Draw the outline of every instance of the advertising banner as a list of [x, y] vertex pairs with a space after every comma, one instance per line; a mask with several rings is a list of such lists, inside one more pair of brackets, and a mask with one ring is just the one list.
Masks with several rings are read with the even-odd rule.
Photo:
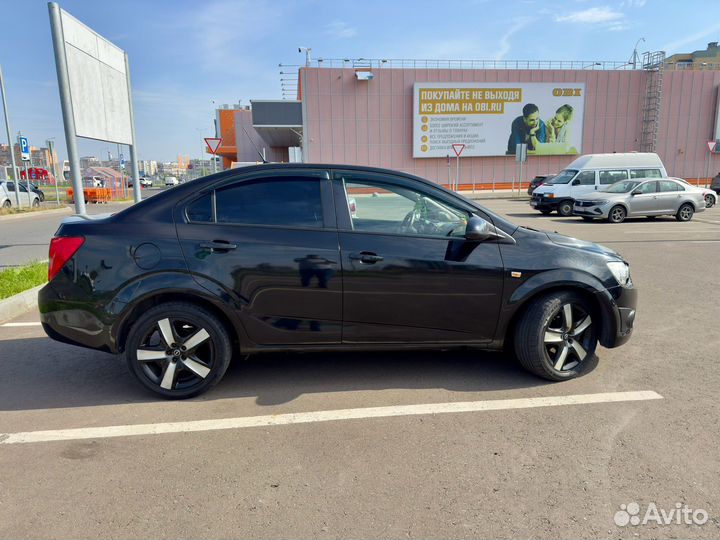
[[462, 157], [515, 155], [517, 144], [527, 144], [527, 155], [569, 155], [582, 153], [585, 83], [415, 83], [413, 106], [413, 158], [439, 158], [453, 155], [452, 144], [465, 144]]

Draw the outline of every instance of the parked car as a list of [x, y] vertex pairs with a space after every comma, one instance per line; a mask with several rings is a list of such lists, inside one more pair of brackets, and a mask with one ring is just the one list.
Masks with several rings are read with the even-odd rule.
[[614, 154], [592, 154], [579, 157], [551, 180], [534, 190], [530, 204], [535, 209], [546, 215], [556, 210], [562, 216], [572, 216], [574, 200], [594, 192], [603, 191], [617, 181], [639, 178], [661, 178], [668, 177], [665, 168], [657, 153], [616, 153]]
[[174, 186], [178, 186], [179, 182], [177, 178], [172, 176], [169, 176], [165, 177], [165, 183], [166, 187]]
[[[31, 192], [37, 195], [40, 202], [44, 202], [45, 198], [44, 192], [35, 184], [31, 182], [30, 187]], [[13, 181], [8, 181], [7, 184], [8, 189], [11, 193], [15, 191], [15, 185]], [[21, 192], [27, 192], [27, 182], [20, 180]]]
[[31, 182], [30, 185], [31, 189], [34, 193], [38, 195], [40, 202], [44, 202], [45, 198], [45, 194], [44, 193], [39, 187], [37, 184]]
[[696, 186], [691, 184], [685, 180], [681, 178], [671, 177], [673, 179], [683, 183], [686, 189], [691, 191], [696, 190], [701, 192], [705, 201], [705, 209], [711, 208], [717, 204], [718, 198], [718, 194], [711, 189], [704, 188], [700, 186]]
[[149, 178], [143, 177], [144, 178], [140, 178], [140, 182], [141, 186], [148, 188], [148, 187], [152, 187], [153, 183]]
[[712, 180], [710, 187], [716, 194], [720, 195], [720, 173], [717, 174]]
[[621, 223], [628, 217], [670, 215], [674, 215], [678, 221], [689, 221], [695, 212], [705, 211], [705, 200], [702, 191], [689, 188], [686, 184], [675, 179], [667, 178], [658, 180], [652, 179], [625, 180], [614, 184], [603, 193], [594, 193], [586, 198], [576, 200], [574, 204], [574, 214], [588, 220], [599, 218], [605, 219], [612, 223]]
[[[2, 185], [2, 189], [0, 192], [0, 198], [2, 198], [2, 203], [3, 207], [8, 208], [16, 204], [15, 191], [16, 189], [14, 181], [1, 181], [0, 185]], [[21, 206], [28, 207], [26, 206], [39, 207], [41, 201], [39, 195], [33, 191], [28, 194], [26, 183], [20, 182], [19, 197]]]
[[[273, 351], [322, 351], [474, 348], [514, 352], [525, 369], [549, 380], [570, 380], [586, 370], [598, 344], [614, 348], [629, 340], [634, 326], [636, 297], [627, 262], [608, 248], [556, 234], [520, 227], [474, 202], [427, 180], [395, 171], [355, 166], [326, 166], [292, 163], [244, 167], [205, 177], [173, 188], [112, 215], [65, 217], [50, 245], [49, 282], [39, 293], [39, 310], [44, 331], [55, 340], [124, 355], [130, 370], [142, 385], [166, 398], [185, 398], [202, 393], [221, 380], [233, 356]], [[349, 198], [355, 198], [358, 213], [351, 214]]]
[[528, 195], [532, 195], [532, 194], [536, 188], [551, 180], [555, 175], [536, 175], [530, 182], [527, 192]]

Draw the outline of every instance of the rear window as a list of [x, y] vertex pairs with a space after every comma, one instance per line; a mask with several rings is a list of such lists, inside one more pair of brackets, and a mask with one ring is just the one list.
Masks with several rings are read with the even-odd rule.
[[660, 169], [630, 169], [630, 178], [660, 178], [662, 177]]
[[628, 174], [627, 170], [605, 170], [603, 171], [599, 171], [599, 183], [602, 185], [609, 185], [619, 181], [628, 179]]

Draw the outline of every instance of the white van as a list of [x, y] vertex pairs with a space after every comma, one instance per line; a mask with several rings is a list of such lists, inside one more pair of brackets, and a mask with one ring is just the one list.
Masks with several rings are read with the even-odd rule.
[[592, 154], [579, 157], [548, 182], [534, 190], [529, 205], [544, 214], [548, 214], [555, 210], [562, 216], [572, 216], [574, 200], [579, 197], [595, 191], [603, 191], [617, 181], [639, 178], [667, 178], [667, 172], [659, 156], [654, 153], [634, 153]]
[[179, 184], [179, 182], [177, 178], [173, 176], [168, 176], [166, 177], [165, 178], [165, 183], [166, 187], [175, 186]]

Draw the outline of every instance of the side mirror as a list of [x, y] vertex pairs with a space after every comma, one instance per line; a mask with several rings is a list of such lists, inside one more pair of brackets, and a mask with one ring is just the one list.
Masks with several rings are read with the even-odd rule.
[[579, 179], [575, 179], [574, 181], [573, 179], [572, 185], [575, 186], [580, 185], [580, 181]]
[[497, 234], [493, 231], [493, 227], [485, 220], [476, 216], [472, 216], [469, 220], [466, 227], [465, 235], [465, 239], [469, 241], [482, 242], [491, 239], [497, 238]]
[[632, 196], [638, 195], [640, 192], [638, 190], [634, 190], [629, 194]]

